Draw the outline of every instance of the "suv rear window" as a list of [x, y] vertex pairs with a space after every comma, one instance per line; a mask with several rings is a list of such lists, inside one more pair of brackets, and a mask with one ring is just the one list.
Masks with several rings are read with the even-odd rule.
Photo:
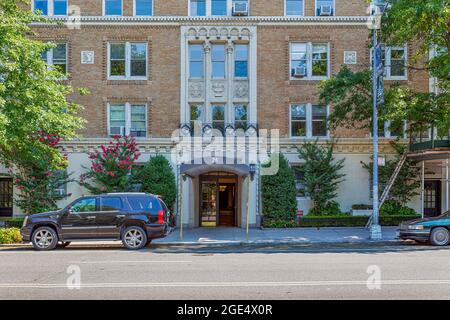
[[150, 196], [128, 196], [127, 199], [132, 209], [137, 211], [141, 210], [145, 210], [156, 211], [161, 209], [158, 199], [155, 198]]

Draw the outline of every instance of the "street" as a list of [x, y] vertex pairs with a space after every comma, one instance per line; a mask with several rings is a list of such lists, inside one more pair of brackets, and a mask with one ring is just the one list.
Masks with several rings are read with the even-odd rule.
[[208, 299], [426, 299], [450, 299], [450, 248], [441, 248], [413, 245], [377, 246], [363, 244], [358, 245], [277, 246], [241, 247], [148, 248], [141, 251], [127, 251], [116, 245], [103, 248], [72, 246], [50, 252], [37, 252], [29, 248], [0, 247], [0, 299]]

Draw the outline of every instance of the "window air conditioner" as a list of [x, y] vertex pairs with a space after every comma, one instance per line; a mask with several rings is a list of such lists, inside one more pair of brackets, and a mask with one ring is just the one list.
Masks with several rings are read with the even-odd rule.
[[236, 16], [247, 16], [248, 14], [248, 2], [246, 1], [237, 1], [233, 2], [233, 15]]
[[294, 77], [301, 78], [305, 77], [306, 75], [306, 67], [302, 66], [303, 67], [295, 67], [294, 70]]
[[330, 5], [323, 5], [321, 6], [320, 7], [320, 16], [331, 16], [332, 14], [332, 6]]
[[111, 127], [110, 130], [110, 135], [114, 135], [125, 136], [125, 127], [123, 126], [120, 126], [116, 127]]

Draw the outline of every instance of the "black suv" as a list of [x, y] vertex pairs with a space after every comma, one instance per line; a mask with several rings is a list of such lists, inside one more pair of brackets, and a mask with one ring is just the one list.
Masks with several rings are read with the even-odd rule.
[[121, 240], [126, 249], [138, 250], [150, 243], [152, 239], [164, 237], [170, 232], [175, 225], [175, 220], [164, 202], [157, 196], [144, 193], [113, 193], [93, 196], [87, 196], [79, 198], [65, 208], [58, 211], [31, 215], [26, 218], [21, 229], [21, 234], [25, 242], [31, 242], [36, 250], [50, 250], [56, 247], [65, 247], [72, 241], [95, 240]]

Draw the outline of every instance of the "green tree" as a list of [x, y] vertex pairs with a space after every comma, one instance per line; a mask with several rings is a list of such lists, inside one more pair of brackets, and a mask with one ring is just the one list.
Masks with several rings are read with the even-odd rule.
[[141, 191], [159, 195], [171, 210], [172, 210], [176, 199], [177, 193], [176, 181], [173, 169], [167, 158], [161, 155], [156, 155], [158, 156], [151, 157], [144, 167], [136, 171], [133, 181], [141, 184]]
[[[417, 162], [407, 158], [390, 190], [387, 200], [393, 202], [397, 203], [401, 206], [403, 206], [415, 196], [419, 194], [420, 181], [418, 178], [420, 169], [417, 166]], [[393, 142], [392, 145], [396, 153], [394, 158], [386, 161], [385, 166], [379, 166], [379, 196], [381, 196], [399, 161], [406, 149], [405, 145]], [[373, 160], [369, 163], [362, 162], [363, 167], [367, 170], [371, 177], [373, 172]]]
[[337, 195], [337, 190], [340, 183], [344, 180], [345, 174], [340, 172], [344, 166], [345, 158], [335, 161], [333, 156], [334, 146], [334, 142], [320, 145], [317, 140], [313, 143], [307, 142], [299, 149], [299, 158], [303, 160], [304, 164], [298, 169], [303, 173], [304, 178], [303, 183], [305, 186], [305, 191], [310, 197], [313, 203], [313, 207], [309, 212], [313, 215], [331, 215], [340, 213], [339, 205], [334, 200]]
[[[413, 43], [417, 48], [416, 52], [410, 55], [407, 67], [411, 70], [420, 70], [427, 71], [438, 79], [438, 93], [420, 92], [408, 87], [395, 84], [385, 89], [385, 105], [379, 109], [380, 124], [389, 119], [395, 127], [399, 127], [406, 119], [410, 126], [411, 133], [416, 133], [432, 125], [436, 127], [440, 136], [447, 135], [450, 124], [450, 11], [449, 0], [387, 0], [390, 5], [387, 13], [383, 16], [380, 35], [382, 41], [387, 46]], [[354, 72], [343, 66], [338, 74], [323, 82], [320, 86], [320, 98], [323, 104], [333, 104], [333, 111], [330, 118], [332, 128], [342, 125], [349, 127], [371, 127], [372, 101], [372, 79], [370, 70]], [[430, 49], [435, 51], [435, 55], [429, 60]]]
[[[30, 6], [27, 2], [12, 0], [1, 0], [0, 5], [0, 150], [0, 161], [8, 167], [24, 165], [35, 162], [44, 157], [50, 162], [50, 166], [55, 169], [63, 168], [67, 161], [58, 149], [50, 146], [46, 143], [41, 141], [40, 130], [66, 140], [76, 136], [76, 131], [83, 127], [84, 121], [76, 115], [80, 107], [76, 104], [68, 102], [66, 97], [73, 92], [72, 87], [60, 81], [63, 76], [59, 71], [50, 69], [42, 59], [40, 54], [56, 45], [51, 43], [44, 43], [33, 39], [34, 34], [29, 26], [31, 22], [36, 21], [49, 23], [42, 16], [38, 16], [29, 10], [22, 10], [23, 5]], [[87, 93], [82, 90], [82, 94]]]
[[[274, 175], [263, 175], [261, 178], [262, 205], [264, 220], [263, 222], [265, 226], [290, 226], [295, 224], [297, 205], [296, 197], [297, 193], [294, 174], [288, 162], [281, 153], [279, 156], [279, 171]], [[265, 167], [269, 167], [271, 165], [266, 163]]]

